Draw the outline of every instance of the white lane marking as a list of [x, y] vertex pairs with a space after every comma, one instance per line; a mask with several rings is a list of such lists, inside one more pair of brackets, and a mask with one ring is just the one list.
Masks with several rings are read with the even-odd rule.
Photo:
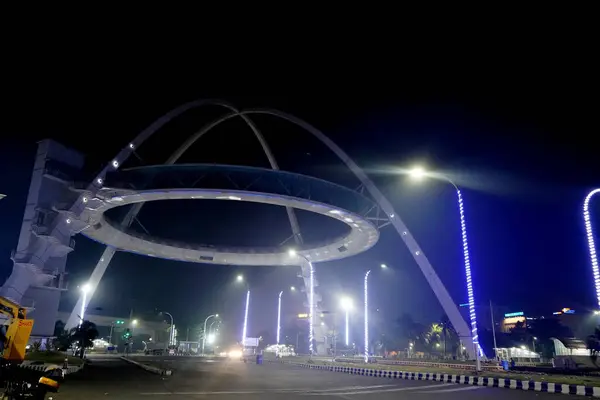
[[222, 395], [226, 394], [230, 395], [239, 394], [254, 394], [277, 393], [305, 393], [309, 392], [314, 393], [319, 392], [319, 393], [353, 390], [363, 390], [383, 388], [394, 386], [395, 385], [374, 385], [370, 386], [355, 386], [335, 388], [323, 389], [270, 389], [251, 391], [227, 391], [205, 392], [155, 392], [139, 393], [139, 395], [148, 396], [159, 396], [178, 395], [182, 396], [187, 395]]
[[371, 386], [355, 386], [335, 388], [321, 389], [309, 389], [305, 388], [301, 389], [266, 389], [265, 392], [283, 392], [287, 393], [292, 392], [292, 393], [299, 392], [297, 393], [316, 392], [333, 392], [337, 391], [358, 390], [362, 390], [383, 388], [397, 386], [395, 385], [373, 385]]
[[452, 383], [447, 383], [445, 384], [436, 384], [424, 386], [400, 387], [389, 389], [372, 390], [362, 391], [335, 393], [330, 392], [324, 393], [320, 393], [312, 392], [302, 393], [302, 395], [311, 396], [346, 396], [367, 394], [382, 393], [394, 392], [405, 391], [412, 391], [416, 390], [429, 389], [434, 387], [438, 388], [448, 386], [456, 386]]
[[180, 396], [193, 396], [216, 395], [224, 395], [247, 394], [264, 394], [264, 391], [221, 391], [217, 392], [160, 392], [140, 393], [140, 395], [147, 396], [171, 396], [175, 395]]
[[469, 386], [465, 387], [462, 387], [450, 389], [435, 390], [429, 391], [419, 392], [422, 393], [441, 393], [454, 392], [471, 390], [484, 389], [485, 389], [485, 387], [479, 386]]

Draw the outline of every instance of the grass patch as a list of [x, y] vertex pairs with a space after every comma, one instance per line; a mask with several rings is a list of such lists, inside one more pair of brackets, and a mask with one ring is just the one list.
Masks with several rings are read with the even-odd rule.
[[[600, 386], [600, 377], [569, 375], [551, 375], [539, 373], [513, 372], [507, 372], [499, 371], [495, 372], [483, 371], [476, 375], [478, 376], [529, 381], [529, 380], [553, 383], [593, 386]], [[387, 365], [369, 364], [334, 362], [313, 359], [312, 362], [316, 365], [330, 365], [348, 367], [366, 368], [374, 370], [387, 370], [408, 372], [437, 373], [471, 376], [476, 374], [472, 371], [439, 367], [430, 367], [403, 365]], [[307, 363], [309, 359], [301, 357], [284, 357], [283, 361]]]
[[60, 352], [38, 351], [34, 351], [25, 354], [25, 360], [30, 361], [39, 361], [41, 362], [62, 365], [66, 357], [69, 365], [79, 365], [83, 364], [83, 360], [78, 357], [74, 357]]

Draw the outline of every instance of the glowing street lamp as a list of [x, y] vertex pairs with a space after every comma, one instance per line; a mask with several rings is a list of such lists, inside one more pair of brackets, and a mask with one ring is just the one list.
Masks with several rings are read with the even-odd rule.
[[311, 357], [313, 353], [313, 335], [314, 313], [314, 269], [312, 264], [308, 258], [299, 253], [294, 249], [290, 249], [288, 253], [289, 253], [290, 257], [297, 257], [301, 258], [307, 262], [309, 267], [310, 272], [309, 285], [309, 351]]
[[282, 297], [283, 291], [281, 291], [278, 296], [278, 308], [277, 323], [276, 338], [276, 342], [278, 346], [280, 342], [280, 338], [281, 318], [281, 307]]
[[87, 300], [87, 293], [91, 291], [91, 286], [88, 284], [84, 284], [81, 288], [81, 293], [82, 291], [83, 297], [81, 306], [80, 319], [80, 327], [84, 319], [85, 312]]
[[[284, 292], [285, 291], [281, 291], [278, 296], [278, 307], [277, 320], [276, 341], [277, 345], [281, 344], [280, 343], [281, 320], [281, 314], [282, 296]], [[289, 291], [294, 292], [295, 291], [295, 287], [291, 286]]]
[[342, 307], [345, 311], [345, 343], [347, 347], [349, 344], [349, 312], [352, 308], [352, 301], [350, 298], [346, 297], [341, 299], [341, 303]]
[[247, 290], [245, 308], [244, 319], [242, 337], [242, 345], [245, 349], [245, 345], [247, 334], [247, 330], [248, 314], [249, 310], [250, 294], [250, 290]]
[[429, 176], [438, 177], [445, 180], [453, 186], [456, 192], [457, 197], [461, 228], [463, 252], [464, 263], [465, 267], [467, 289], [468, 295], [469, 313], [471, 325], [473, 343], [475, 347], [477, 370], [480, 371], [480, 355], [481, 349], [478, 342], [478, 336], [474, 292], [472, 280], [470, 258], [467, 235], [466, 222], [464, 208], [464, 204], [461, 192], [457, 185], [447, 176], [439, 174], [430, 174], [422, 167], [418, 166], [409, 171], [409, 175], [415, 179], [421, 179]]
[[219, 316], [219, 314], [212, 314], [214, 315], [210, 315], [205, 319], [204, 324], [203, 331], [202, 350], [202, 355], [204, 355], [205, 346], [205, 342], [207, 337], [207, 321], [211, 318], [213, 317], [218, 318]]
[[594, 195], [600, 193], [600, 187], [589, 192], [584, 201], [583, 210], [583, 214], [586, 231], [587, 239], [591, 262], [598, 305], [600, 306], [600, 270], [598, 262], [590, 215], [589, 208], [590, 202]]
[[243, 275], [237, 275], [236, 280], [238, 282], [242, 282], [244, 280]]
[[[368, 270], [365, 275], [364, 280], [364, 355], [365, 363], [368, 363], [369, 359], [369, 336], [368, 313], [368, 278], [371, 272], [372, 271]], [[386, 264], [382, 264], [382, 268], [383, 266]]]

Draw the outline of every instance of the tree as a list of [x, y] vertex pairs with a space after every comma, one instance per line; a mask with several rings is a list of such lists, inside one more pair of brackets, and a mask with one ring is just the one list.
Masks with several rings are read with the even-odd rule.
[[53, 346], [56, 350], [61, 351], [67, 351], [70, 347], [72, 344], [72, 340], [71, 336], [69, 332], [63, 329], [62, 331], [55, 331], [55, 338], [53, 341]]
[[77, 342], [80, 347], [80, 358], [83, 358], [84, 356], [85, 349], [93, 346], [93, 342], [99, 335], [96, 325], [90, 321], [84, 320], [79, 326], [71, 329], [70, 334], [71, 343]]

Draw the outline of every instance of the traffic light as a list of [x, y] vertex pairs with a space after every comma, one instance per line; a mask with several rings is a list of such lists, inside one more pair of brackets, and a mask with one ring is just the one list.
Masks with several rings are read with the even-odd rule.
[[123, 335], [123, 339], [128, 339], [132, 336], [130, 330], [131, 329], [127, 329]]
[[125, 323], [126, 322], [122, 320], [118, 320], [114, 322], [118, 325], [121, 325]]

